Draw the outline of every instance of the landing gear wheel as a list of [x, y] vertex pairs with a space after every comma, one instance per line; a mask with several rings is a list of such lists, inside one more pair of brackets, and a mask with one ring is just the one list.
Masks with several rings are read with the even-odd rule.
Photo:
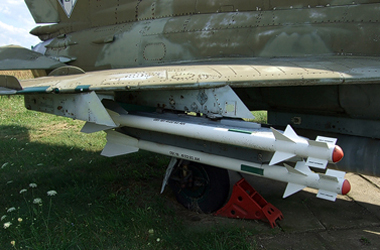
[[174, 192], [178, 202], [190, 210], [206, 213], [211, 213], [216, 211], [222, 207], [227, 200], [230, 189], [230, 184], [229, 175], [227, 170], [202, 164], [191, 162], [181, 162], [174, 170], [168, 182], [169, 185]]

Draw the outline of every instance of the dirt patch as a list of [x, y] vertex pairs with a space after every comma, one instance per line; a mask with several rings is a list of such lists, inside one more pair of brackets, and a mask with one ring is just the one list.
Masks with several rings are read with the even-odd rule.
[[30, 141], [37, 141], [42, 139], [43, 138], [47, 138], [52, 136], [57, 135], [61, 133], [66, 130], [72, 129], [72, 128], [76, 126], [66, 123], [58, 122], [60, 123], [48, 124], [44, 125], [44, 127], [37, 128], [39, 129], [37, 130], [33, 130], [29, 132], [29, 137]]
[[33, 74], [31, 70], [18, 70], [14, 71], [0, 71], [0, 75], [10, 75], [16, 77], [18, 79], [30, 79], [34, 78]]

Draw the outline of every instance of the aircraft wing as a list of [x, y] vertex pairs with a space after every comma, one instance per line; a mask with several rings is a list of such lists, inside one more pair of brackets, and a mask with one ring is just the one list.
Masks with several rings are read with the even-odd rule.
[[51, 58], [45, 56], [37, 52], [24, 48], [20, 46], [11, 45], [7, 46], [0, 47], [0, 70], [21, 70], [42, 69], [51, 70], [60, 67], [64, 66], [65, 64]]
[[366, 84], [378, 83], [380, 79], [380, 60], [376, 58], [358, 58], [333, 57], [320, 59], [294, 58], [243, 60], [205, 64], [164, 66], [132, 68], [98, 71], [72, 75], [43, 77], [38, 79], [24, 80], [18, 83], [16, 79], [9, 77], [1, 77], [0, 84], [1, 89], [0, 94], [50, 93], [69, 93], [95, 91], [127, 91], [148, 90], [213, 88], [228, 85], [234, 88], [245, 87], [305, 86], [316, 85]]
[[[218, 127], [212, 122], [204, 127], [199, 127], [205, 120], [199, 122], [195, 116], [185, 121], [179, 116], [169, 114], [137, 114], [123, 108], [120, 103], [109, 98], [101, 98], [107, 92], [119, 91], [119, 100], [129, 101], [134, 95], [149, 93], [140, 97], [144, 105], [148, 103], [147, 107], [174, 107], [173, 110], [178, 110], [202, 113], [211, 118], [225, 117], [232, 118], [250, 118], [251, 112], [234, 92], [233, 88], [260, 87], [365, 84], [374, 84], [380, 81], [380, 62], [377, 58], [349, 57], [332, 57], [328, 58], [266, 58], [193, 64], [106, 70], [86, 73], [68, 66], [53, 71], [53, 76], [21, 81], [13, 77], [0, 76], [0, 94], [25, 94], [25, 106], [29, 109], [87, 121], [81, 132], [90, 133], [103, 130], [107, 132], [107, 144], [102, 154], [108, 156], [113, 156], [130, 153], [142, 149], [185, 159], [196, 159], [204, 163], [246, 173], [255, 174], [289, 183], [283, 197], [288, 196], [315, 182], [312, 187], [319, 189], [318, 197], [334, 201], [338, 193], [345, 194], [349, 191], [350, 187], [344, 179], [344, 172], [328, 170], [325, 174], [315, 174], [308, 167], [325, 169], [329, 162], [338, 162], [343, 156], [343, 151], [335, 145], [337, 139], [320, 136], [314, 141], [301, 138], [289, 127], [282, 134], [273, 129], [268, 131], [236, 119], [223, 119], [228, 129]], [[254, 148], [272, 153], [269, 165], [256, 164], [235, 159], [235, 148], [223, 146], [233, 143], [235, 139], [239, 142], [260, 142]], [[168, 139], [175, 141], [187, 136], [191, 138], [194, 148], [206, 141], [214, 142], [200, 151], [185, 148], [189, 139], [170, 146], [165, 144]], [[221, 144], [220, 152], [226, 153], [228, 149], [233, 157], [221, 157], [209, 149], [212, 156], [206, 160], [208, 154], [203, 154], [204, 149], [212, 147]], [[295, 167], [284, 167], [273, 165], [294, 158], [298, 161]], [[129, 127], [131, 135], [123, 134], [121, 128]], [[232, 144], [238, 147], [249, 148], [251, 144]], [[274, 142], [285, 146], [281, 149], [273, 148]], [[251, 135], [261, 135], [260, 139], [252, 139]], [[297, 160], [299, 157], [307, 159], [307, 162]], [[123, 95], [128, 91], [136, 93], [129, 95]], [[262, 143], [271, 137], [271, 143]], [[157, 106], [165, 101], [165, 105]]]

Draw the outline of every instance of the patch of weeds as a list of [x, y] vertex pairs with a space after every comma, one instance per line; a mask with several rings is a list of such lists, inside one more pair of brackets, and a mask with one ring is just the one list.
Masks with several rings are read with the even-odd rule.
[[53, 206], [53, 199], [58, 193], [54, 190], [47, 191], [45, 197], [39, 195], [42, 193], [36, 191], [37, 187], [37, 183], [30, 183], [28, 187], [20, 190], [18, 194], [14, 195], [12, 200], [8, 202], [11, 204], [17, 204], [17, 206], [11, 206], [6, 208], [6, 213], [0, 218], [3, 224], [4, 232], [1, 234], [6, 237], [2, 237], [2, 245], [7, 245], [6, 239], [10, 242], [13, 247], [17, 249], [27, 248], [40, 249], [53, 248], [57, 242], [56, 234], [53, 239], [52, 232], [56, 229], [51, 227], [50, 223], [52, 218]]
[[366, 245], [367, 246], [371, 245], [371, 241], [367, 238], [363, 237], [362, 236], [360, 240], [359, 240], [362, 245]]

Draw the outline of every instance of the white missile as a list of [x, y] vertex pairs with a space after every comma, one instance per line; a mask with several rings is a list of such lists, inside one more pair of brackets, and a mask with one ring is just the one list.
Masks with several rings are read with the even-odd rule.
[[333, 170], [327, 170], [326, 174], [318, 174], [311, 171], [304, 161], [299, 161], [294, 168], [288, 165], [283, 166], [259, 164], [226, 157], [178, 147], [137, 139], [112, 130], [107, 130], [107, 143], [101, 154], [109, 157], [136, 152], [140, 149], [146, 150], [180, 159], [183, 159], [196, 162], [200, 162], [204, 164], [223, 168], [231, 170], [259, 176], [288, 183], [287, 187], [283, 196], [285, 198], [301, 190], [306, 187], [314, 188], [319, 190], [317, 197], [333, 201], [336, 199], [337, 194], [347, 194], [350, 190], [350, 185], [348, 181], [344, 179], [345, 172]]
[[136, 115], [117, 113], [113, 111], [109, 111], [111, 117], [115, 123], [123, 126], [174, 135], [215, 142], [225, 144], [272, 152], [274, 153], [269, 165], [273, 165], [283, 161], [288, 160], [294, 157], [299, 157], [307, 159], [306, 164], [307, 166], [325, 169], [328, 162], [339, 162], [343, 157], [343, 152], [341, 148], [335, 145], [336, 139], [324, 137], [317, 137], [316, 141], [303, 138], [297, 135], [292, 128], [288, 125], [283, 134], [272, 128], [270, 130], [263, 128], [256, 129], [236, 128], [227, 126], [213, 125], [206, 123], [200, 123], [188, 122], [188, 120], [160, 118]]

